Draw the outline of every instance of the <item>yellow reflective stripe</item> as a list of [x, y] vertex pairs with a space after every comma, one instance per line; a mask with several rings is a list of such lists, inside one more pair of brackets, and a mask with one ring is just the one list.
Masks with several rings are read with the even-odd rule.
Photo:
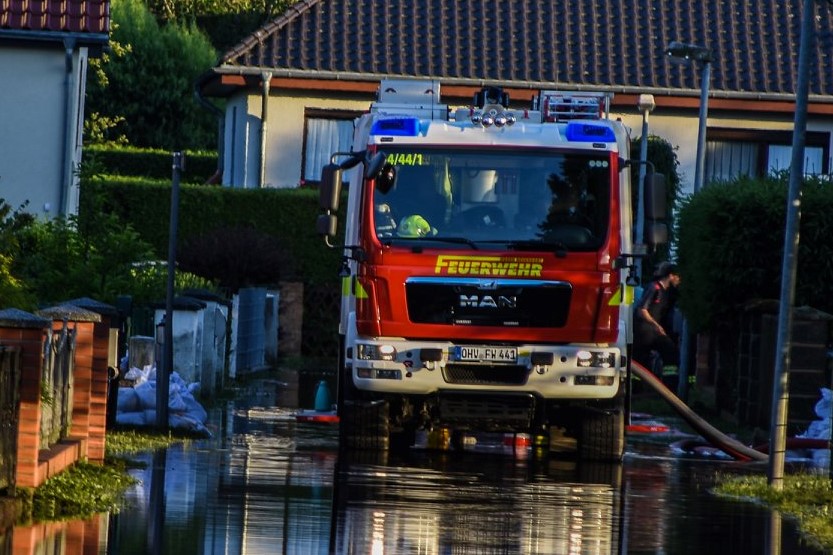
[[368, 295], [365, 289], [357, 279], [355, 282], [355, 295], [357, 299], [367, 299]]
[[342, 296], [349, 296], [353, 294], [353, 289], [355, 286], [355, 296], [359, 299], [364, 299], [368, 298], [367, 292], [358, 280], [355, 279], [355, 276], [350, 276], [342, 278]]
[[623, 284], [616, 293], [611, 298], [608, 304], [610, 306], [618, 306], [622, 304], [631, 304], [634, 302], [635, 290], [634, 286]]

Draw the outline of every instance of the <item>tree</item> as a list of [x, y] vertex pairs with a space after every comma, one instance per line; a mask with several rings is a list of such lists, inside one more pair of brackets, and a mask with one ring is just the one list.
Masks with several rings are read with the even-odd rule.
[[161, 26], [141, 0], [113, 0], [111, 8], [112, 26], [111, 39], [119, 48], [100, 65], [100, 71], [90, 83], [87, 94], [87, 129], [104, 128], [110, 131], [95, 138], [101, 139], [122, 135], [134, 146], [162, 148], [173, 150], [211, 148], [216, 146], [216, 120], [214, 115], [199, 104], [194, 97], [194, 82], [196, 77], [214, 65], [216, 52], [205, 35], [192, 23], [169, 22]]
[[161, 24], [173, 21], [184, 22], [195, 22], [210, 38], [211, 42], [218, 51], [223, 52], [227, 50], [261, 26], [282, 13], [298, 0], [146, 0], [150, 10]]
[[31, 310], [35, 304], [35, 299], [30, 290], [14, 271], [14, 262], [20, 251], [19, 233], [35, 224], [35, 217], [24, 211], [25, 205], [18, 210], [14, 210], [4, 199], [0, 198], [0, 309], [11, 308], [18, 308], [24, 310]]

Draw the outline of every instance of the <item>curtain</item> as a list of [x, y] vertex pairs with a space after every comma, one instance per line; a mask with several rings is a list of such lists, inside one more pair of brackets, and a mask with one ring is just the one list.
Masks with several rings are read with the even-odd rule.
[[704, 184], [714, 181], [726, 181], [742, 175], [756, 176], [758, 164], [758, 145], [754, 143], [719, 141], [707, 141], [705, 161]]
[[330, 162], [330, 156], [337, 151], [345, 152], [350, 150], [353, 132], [353, 120], [324, 119], [320, 118], [307, 118], [306, 124], [307, 136], [304, 147], [305, 163], [302, 176], [305, 181], [320, 181], [322, 167]]

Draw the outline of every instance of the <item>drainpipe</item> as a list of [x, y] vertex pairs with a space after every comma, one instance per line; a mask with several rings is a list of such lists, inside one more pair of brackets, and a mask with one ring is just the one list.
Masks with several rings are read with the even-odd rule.
[[[72, 185], [74, 174], [73, 168], [68, 167], [73, 159], [75, 130], [73, 124], [75, 120], [71, 117], [74, 104], [73, 99], [74, 84], [73, 61], [73, 56], [77, 40], [73, 37], [64, 38], [65, 58], [65, 89], [64, 126], [64, 140], [62, 156], [60, 188], [57, 215], [65, 215], [69, 214], [68, 199], [68, 193]], [[45, 211], [46, 207], [41, 207]]]
[[268, 110], [268, 104], [272, 74], [269, 72], [264, 72], [261, 74], [262, 84], [262, 98], [261, 117], [260, 144], [260, 159], [259, 188], [263, 188], [265, 186], [267, 130]]

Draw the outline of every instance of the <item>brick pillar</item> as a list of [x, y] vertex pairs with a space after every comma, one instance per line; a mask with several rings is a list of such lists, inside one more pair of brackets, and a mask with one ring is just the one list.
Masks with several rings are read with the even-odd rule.
[[107, 515], [97, 515], [86, 521], [50, 522], [32, 524], [25, 526], [15, 526], [12, 532], [11, 551], [13, 555], [28, 555], [41, 552], [52, 552], [50, 546], [54, 546], [57, 538], [62, 538], [63, 552], [81, 555], [94, 555], [100, 552], [99, 545], [102, 526], [106, 526]]
[[40, 437], [41, 402], [41, 376], [42, 372], [45, 331], [50, 325], [49, 321], [17, 309], [0, 310], [0, 343], [19, 348], [21, 355], [21, 373], [19, 393], [20, 400], [18, 417], [17, 442], [17, 458], [15, 474], [15, 487], [23, 487], [34, 488], [44, 480], [39, 474], [38, 460]]
[[302, 342], [304, 286], [303, 282], [281, 282], [280, 287], [279, 314], [279, 338], [278, 353], [279, 357], [296, 356], [301, 354]]
[[[52, 329], [58, 333], [62, 330], [65, 321], [75, 328], [75, 349], [73, 379], [73, 403], [70, 430], [70, 437], [81, 441], [82, 450], [79, 456], [92, 460], [103, 461], [104, 430], [103, 421], [99, 431], [100, 436], [96, 440], [97, 446], [95, 453], [98, 458], [93, 460], [90, 453], [91, 423], [92, 406], [94, 402], [93, 395], [94, 325], [101, 322], [101, 316], [94, 312], [71, 305], [61, 305], [38, 311], [38, 315], [52, 320]], [[106, 403], [106, 389], [97, 403]], [[104, 374], [106, 380], [106, 367]], [[104, 349], [107, 344], [105, 339]]]
[[[87, 458], [91, 462], [104, 462], [106, 434], [110, 367], [118, 368], [118, 312], [115, 307], [87, 298], [78, 298], [65, 303], [96, 313], [100, 316], [100, 322], [93, 322], [92, 368], [89, 407], [89, 429]], [[113, 406], [112, 411], [117, 407]]]

